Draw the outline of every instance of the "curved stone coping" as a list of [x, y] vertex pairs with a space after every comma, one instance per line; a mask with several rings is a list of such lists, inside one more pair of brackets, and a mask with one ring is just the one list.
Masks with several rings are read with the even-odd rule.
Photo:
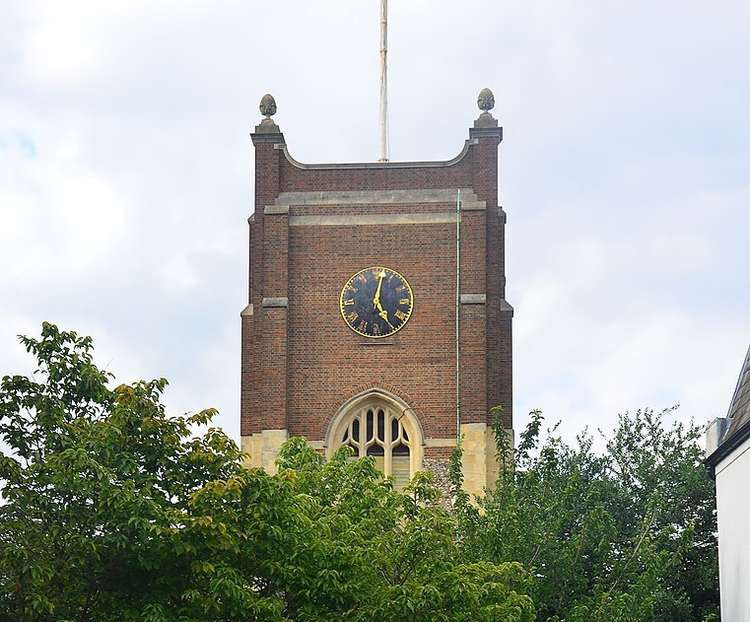
[[424, 168], [447, 167], [458, 163], [465, 157], [472, 145], [478, 144], [478, 138], [471, 138], [466, 140], [460, 153], [455, 157], [449, 160], [443, 161], [401, 162], [376, 162], [354, 163], [340, 163], [304, 164], [294, 159], [289, 152], [285, 143], [276, 143], [273, 148], [282, 150], [288, 162], [297, 168], [307, 170], [323, 170], [380, 169], [419, 168]]

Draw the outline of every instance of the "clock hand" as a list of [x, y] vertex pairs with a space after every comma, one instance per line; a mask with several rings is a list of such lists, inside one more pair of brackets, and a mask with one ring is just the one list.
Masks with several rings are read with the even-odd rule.
[[378, 275], [379, 279], [378, 286], [373, 299], [373, 306], [377, 308], [380, 306], [380, 297], [382, 286], [383, 279], [385, 278], [386, 274], [383, 269]]
[[387, 311], [384, 309], [379, 301], [377, 301], [376, 306], [379, 315], [388, 325], [391, 329], [394, 329], [393, 325], [389, 322]]

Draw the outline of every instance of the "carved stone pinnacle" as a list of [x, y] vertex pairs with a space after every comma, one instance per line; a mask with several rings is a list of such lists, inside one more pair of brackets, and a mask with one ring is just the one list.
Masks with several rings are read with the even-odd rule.
[[271, 94], [265, 94], [261, 99], [259, 107], [260, 111], [265, 117], [269, 118], [275, 114], [277, 110], [277, 106], [275, 100]]
[[492, 92], [489, 88], [483, 88], [480, 92], [478, 96], [477, 103], [480, 110], [487, 112], [493, 109], [495, 105], [495, 100], [494, 96]]

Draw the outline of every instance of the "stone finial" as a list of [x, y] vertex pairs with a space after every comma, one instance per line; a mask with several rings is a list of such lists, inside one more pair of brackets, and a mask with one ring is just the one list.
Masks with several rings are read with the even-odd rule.
[[277, 106], [274, 97], [270, 94], [265, 94], [261, 99], [259, 107], [260, 111], [265, 117], [269, 118], [275, 114], [277, 110]]
[[483, 88], [480, 92], [478, 96], [477, 102], [479, 109], [484, 112], [488, 112], [494, 108], [495, 104], [495, 100], [494, 96], [492, 92], [489, 88]]
[[259, 110], [264, 117], [259, 125], [255, 126], [255, 134], [280, 134], [280, 129], [272, 119], [271, 117], [277, 112], [277, 106], [274, 97], [269, 94], [265, 94], [261, 99], [259, 106]]
[[495, 106], [495, 99], [492, 91], [488, 88], [483, 88], [480, 92], [477, 99], [477, 105], [482, 111], [478, 118], [474, 121], [474, 128], [481, 129], [498, 128], [498, 123], [497, 121], [490, 112]]

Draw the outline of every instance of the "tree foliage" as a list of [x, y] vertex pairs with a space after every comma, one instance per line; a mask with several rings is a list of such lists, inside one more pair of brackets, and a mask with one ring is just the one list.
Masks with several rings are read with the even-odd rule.
[[[701, 431], [697, 426], [666, 422], [673, 409], [659, 413], [648, 410], [622, 415], [603, 452], [594, 452], [590, 435], [580, 435], [576, 446], [570, 446], [552, 432], [542, 437], [543, 416], [533, 411], [529, 425], [520, 436], [514, 462], [508, 463], [497, 485], [480, 503], [481, 511], [460, 505], [460, 530], [466, 557], [494, 561], [513, 559], [523, 564], [535, 577], [532, 592], [539, 620], [581, 622], [590, 620], [683, 622], [718, 619], [718, 569], [713, 483], [702, 464]], [[508, 456], [507, 439], [497, 430], [499, 456]]]
[[572, 447], [553, 432], [542, 435], [543, 416], [535, 410], [514, 451], [499, 427], [496, 431], [498, 456], [505, 465], [496, 487], [481, 500], [472, 500], [463, 489], [460, 442], [450, 462], [449, 510], [427, 474], [420, 472], [402, 494], [380, 475], [371, 459], [353, 460], [344, 448], [327, 462], [301, 439], [292, 439], [282, 448], [276, 475], [242, 467], [242, 455], [235, 443], [210, 425], [213, 408], [183, 417], [168, 416], [162, 403], [165, 379], [114, 385], [112, 376], [94, 365], [91, 340], [44, 323], [41, 338], [20, 338], [39, 365], [33, 376], [5, 376], [0, 383], [0, 437], [5, 445], [0, 463], [0, 622], [144, 621], [148, 622], [321, 621], [562, 621], [665, 622], [718, 620], [716, 527], [713, 484], [702, 465], [699, 427], [667, 423], [668, 412], [641, 411], [623, 415], [603, 451], [594, 451], [592, 438], [584, 433]]
[[167, 382], [163, 379], [111, 387], [112, 377], [94, 365], [91, 340], [44, 323], [41, 339], [21, 338], [39, 365], [33, 377], [5, 376], [0, 383], [0, 437], [8, 447], [0, 458], [0, 622], [88, 621], [205, 622], [262, 621], [532, 621], [531, 577], [516, 562], [466, 556], [462, 551], [457, 518], [442, 507], [428, 476], [420, 473], [403, 495], [381, 476], [370, 459], [352, 461], [343, 449], [327, 463], [299, 438], [284, 446], [276, 475], [242, 467], [240, 450], [220, 430], [209, 428], [198, 435], [195, 427], [208, 425], [215, 413], [211, 408], [186, 417], [167, 416], [161, 398]]

